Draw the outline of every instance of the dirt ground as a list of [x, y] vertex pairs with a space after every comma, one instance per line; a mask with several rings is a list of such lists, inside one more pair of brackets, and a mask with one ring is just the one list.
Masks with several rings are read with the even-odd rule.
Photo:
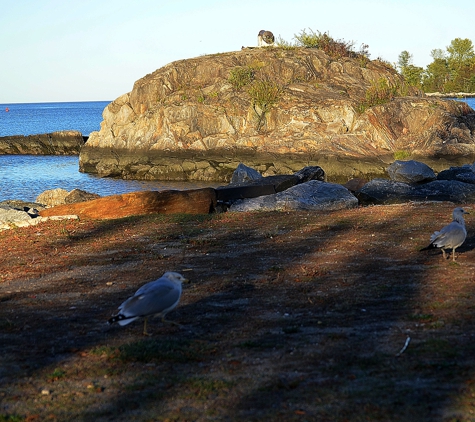
[[[475, 421], [475, 207], [466, 203], [468, 238], [457, 252], [457, 261], [444, 260], [440, 251], [418, 251], [428, 244], [429, 235], [450, 221], [454, 203], [428, 203], [368, 207], [332, 212], [281, 212], [231, 213], [202, 216], [147, 216], [105, 221], [58, 221], [0, 232], [0, 421], [431, 421]], [[124, 327], [105, 323], [120, 303], [144, 283], [155, 279], [170, 269], [183, 273], [192, 282], [184, 286], [181, 302], [168, 318], [180, 323], [181, 327], [152, 320], [149, 324], [150, 337], [143, 336], [141, 320]]]

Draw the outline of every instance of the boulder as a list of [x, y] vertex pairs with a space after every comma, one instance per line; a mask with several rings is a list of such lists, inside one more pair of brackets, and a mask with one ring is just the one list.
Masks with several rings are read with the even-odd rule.
[[397, 160], [388, 167], [387, 171], [391, 179], [398, 182], [411, 183], [416, 183], [427, 182], [432, 181], [436, 179], [436, 174], [428, 165], [414, 160], [404, 161]]
[[40, 203], [46, 206], [53, 206], [60, 205], [65, 203], [65, 198], [70, 193], [66, 190], [61, 188], [57, 188], [55, 189], [47, 190], [43, 192], [36, 198], [35, 202]]
[[231, 205], [230, 211], [264, 211], [287, 210], [334, 210], [352, 208], [358, 206], [358, 200], [345, 188], [338, 184], [313, 180], [308, 182], [296, 185], [282, 192], [271, 195], [248, 199], [240, 200]]
[[450, 201], [456, 203], [475, 202], [475, 185], [470, 184], [457, 181], [441, 180], [436, 180], [425, 184], [415, 185], [383, 179], [374, 179], [366, 184], [355, 194], [362, 205], [379, 204], [390, 204], [401, 203], [411, 201]]
[[140, 215], [156, 213], [167, 214], [179, 213], [188, 214], [206, 214], [212, 211], [216, 204], [216, 195], [214, 189], [210, 188], [180, 191], [175, 190], [157, 191], [142, 191], [110, 196], [79, 203], [60, 205], [40, 211], [41, 217], [60, 215], [77, 215], [81, 218], [100, 219], [111, 219], [125, 217], [135, 215]]
[[313, 180], [326, 181], [326, 175], [324, 170], [319, 166], [307, 166], [293, 174], [299, 179], [299, 183], [304, 183]]
[[67, 190], [60, 188], [49, 190], [43, 192], [36, 198], [36, 202], [37, 202], [46, 206], [49, 207], [66, 204], [70, 204], [78, 202], [82, 202], [100, 198], [100, 195], [94, 193], [90, 193], [80, 189], [74, 189], [68, 192]]
[[350, 191], [354, 193], [360, 190], [368, 181], [368, 180], [361, 178], [352, 178], [344, 184], [342, 185]]
[[472, 166], [468, 165], [457, 167], [451, 167], [438, 173], [437, 180], [456, 180], [461, 181], [467, 183], [475, 183], [475, 174], [472, 169]]
[[232, 185], [236, 184], [240, 184], [255, 180], [261, 179], [262, 175], [256, 170], [241, 163], [240, 163], [236, 169], [233, 173], [230, 184]]
[[84, 139], [81, 133], [77, 131], [59, 131], [50, 133], [24, 136], [20, 135], [0, 137], [0, 154], [19, 154], [42, 155], [78, 155], [81, 148], [84, 144]]
[[277, 193], [285, 190], [300, 183], [304, 183], [311, 180], [317, 180], [324, 181], [326, 177], [323, 169], [318, 166], [307, 166], [292, 175], [279, 175], [263, 177], [255, 170], [249, 167], [245, 166], [241, 168], [240, 173], [236, 170], [234, 174], [239, 174], [243, 175], [248, 174], [255, 176], [255, 178], [241, 177], [236, 177], [236, 182], [231, 183], [227, 186], [219, 187], [216, 190], [218, 201], [222, 201], [231, 202], [238, 199], [251, 198]]
[[0, 222], [11, 222], [13, 223], [21, 221], [29, 220], [32, 218], [30, 214], [28, 214], [28, 212], [22, 210], [18, 210], [7, 206], [0, 206]]
[[101, 196], [97, 194], [88, 192], [80, 189], [74, 189], [68, 193], [64, 199], [64, 203], [66, 204], [70, 204], [79, 202], [83, 202], [91, 200], [100, 198]]

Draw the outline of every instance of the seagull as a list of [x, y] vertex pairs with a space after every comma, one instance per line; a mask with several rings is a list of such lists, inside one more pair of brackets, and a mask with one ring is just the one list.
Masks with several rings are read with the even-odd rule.
[[453, 210], [453, 221], [444, 227], [439, 231], [434, 232], [430, 239], [430, 244], [420, 251], [431, 249], [437, 247], [442, 249], [443, 257], [448, 258], [444, 249], [452, 249], [452, 258], [455, 262], [455, 249], [462, 245], [466, 238], [467, 234], [465, 226], [465, 222], [463, 216], [465, 214], [470, 214], [460, 207], [458, 207]]
[[119, 307], [119, 313], [108, 320], [109, 324], [117, 323], [122, 326], [126, 325], [142, 317], [144, 318], [144, 325], [143, 334], [148, 336], [147, 327], [147, 318], [153, 316], [161, 316], [162, 321], [178, 325], [176, 322], [166, 320], [164, 316], [178, 305], [181, 296], [182, 288], [182, 283], [189, 281], [177, 272], [165, 272], [160, 278], [144, 285], [137, 290], [135, 294], [122, 303]]

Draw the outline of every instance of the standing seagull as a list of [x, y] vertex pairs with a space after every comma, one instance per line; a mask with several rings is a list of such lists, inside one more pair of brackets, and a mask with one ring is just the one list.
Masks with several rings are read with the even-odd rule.
[[443, 253], [443, 257], [447, 259], [445, 249], [452, 249], [452, 257], [455, 262], [455, 249], [462, 245], [466, 238], [467, 234], [465, 226], [465, 222], [463, 216], [465, 214], [470, 214], [462, 208], [458, 207], [453, 210], [453, 221], [444, 227], [439, 231], [434, 232], [430, 239], [430, 244], [421, 250], [421, 251], [430, 249], [436, 247], [441, 248]]
[[163, 322], [178, 324], [172, 321], [165, 320], [165, 315], [172, 310], [178, 305], [181, 296], [182, 288], [182, 283], [189, 281], [180, 274], [175, 272], [166, 272], [163, 276], [156, 280], [148, 283], [139, 288], [133, 296], [128, 299], [119, 306], [119, 313], [108, 320], [109, 324], [117, 323], [122, 326], [126, 325], [141, 317], [144, 317], [144, 327], [143, 334], [148, 336], [147, 327], [147, 319], [151, 316], [161, 316]]

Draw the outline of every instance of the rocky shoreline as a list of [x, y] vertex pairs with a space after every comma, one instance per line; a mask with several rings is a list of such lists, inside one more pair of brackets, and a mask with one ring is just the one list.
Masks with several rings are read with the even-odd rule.
[[0, 155], [16, 154], [45, 155], [79, 155], [81, 149], [88, 137], [83, 137], [79, 131], [58, 131], [50, 133], [24, 136], [20, 135], [0, 137]]
[[230, 184], [223, 187], [188, 190], [144, 191], [103, 197], [76, 189], [70, 192], [60, 189], [43, 192], [33, 204], [20, 201], [5, 201], [0, 204], [0, 230], [37, 224], [50, 218], [113, 219], [136, 215], [160, 213], [165, 214], [201, 214], [229, 212], [266, 211], [329, 211], [354, 208], [360, 206], [393, 204], [409, 202], [449, 201], [457, 204], [475, 202], [475, 163], [446, 169], [437, 173], [424, 163], [412, 160], [406, 161], [396, 160], [387, 169], [388, 179], [377, 178], [370, 181], [355, 178], [343, 185], [326, 181], [325, 171], [319, 166], [308, 166], [291, 175], [270, 176], [264, 177], [256, 170], [241, 164], [235, 170]]

